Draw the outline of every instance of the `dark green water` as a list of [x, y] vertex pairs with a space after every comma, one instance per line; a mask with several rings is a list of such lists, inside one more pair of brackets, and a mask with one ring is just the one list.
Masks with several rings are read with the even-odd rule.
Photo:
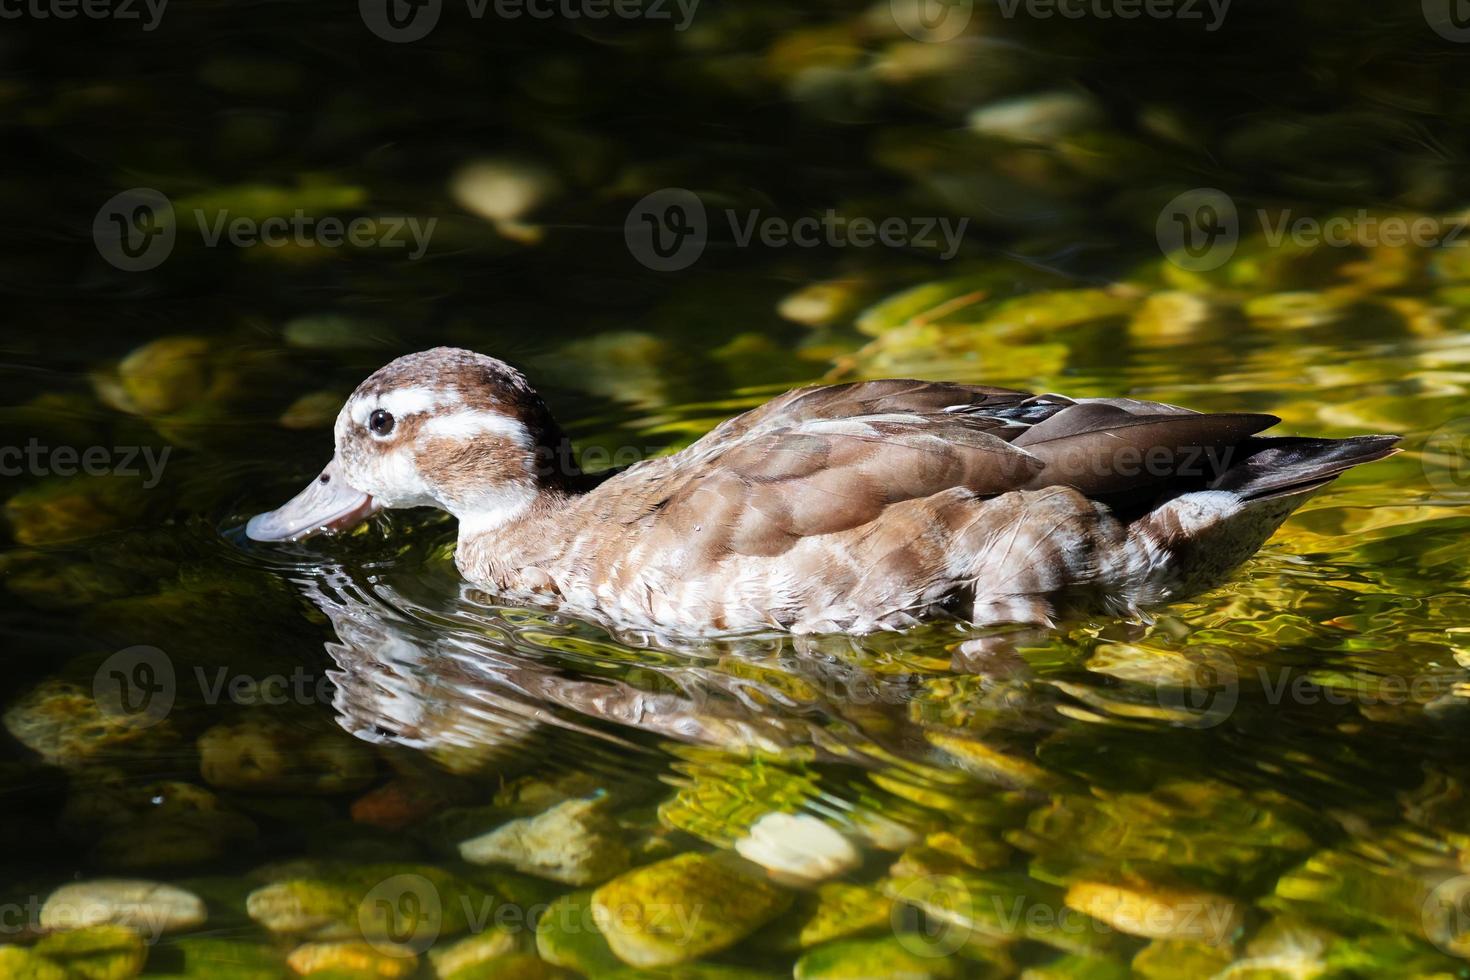
[[[542, 19], [450, 4], [417, 41], [350, 4], [174, 2], [157, 15], [59, 18], [55, 5], [16, 7], [0, 39], [3, 344], [0, 749], [0, 977], [476, 977], [1304, 977], [1465, 976], [1470, 944], [1468, 439], [1470, 430], [1467, 39], [1447, 4], [1171, 4], [1130, 20], [1126, 0], [1049, 18], [1037, 4], [702, 4], [595, 19], [581, 3]], [[728, 416], [801, 382], [911, 375], [1281, 415], [1283, 433], [1402, 432], [1404, 454], [1352, 473], [1315, 498], [1226, 586], [1133, 624], [1101, 619], [976, 643], [953, 623], [872, 638], [768, 636], [671, 648], [545, 612], [504, 606], [458, 580], [451, 523], [428, 513], [394, 513], [348, 536], [280, 547], [244, 542], [238, 525], [296, 491], [331, 455], [330, 419], [358, 381], [393, 356], [443, 343], [475, 348], [525, 369], [595, 469], [682, 447]]]

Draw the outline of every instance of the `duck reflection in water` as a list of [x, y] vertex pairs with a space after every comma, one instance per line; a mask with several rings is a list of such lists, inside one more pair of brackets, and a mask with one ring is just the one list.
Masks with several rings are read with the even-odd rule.
[[[368, 586], [334, 565], [300, 581], [306, 595], [330, 620], [337, 638], [327, 643], [338, 723], [358, 737], [487, 763], [508, 750], [520, 751], [545, 726], [589, 736], [591, 742], [622, 750], [647, 745], [649, 736], [739, 753], [870, 765], [910, 756], [925, 747], [923, 728], [910, 717], [910, 701], [926, 682], [950, 673], [941, 662], [911, 671], [897, 658], [851, 637], [774, 635], [730, 641], [704, 641], [678, 649], [637, 636], [618, 635], [616, 644], [600, 638], [591, 627], [555, 614], [492, 605], [484, 593], [463, 584], [458, 599], [429, 615], [380, 581]], [[1033, 726], [1041, 712], [1023, 670], [993, 651], [1012, 637], [962, 643], [955, 660], [962, 665], [976, 642], [986, 643], [986, 695], [1013, 725]]]

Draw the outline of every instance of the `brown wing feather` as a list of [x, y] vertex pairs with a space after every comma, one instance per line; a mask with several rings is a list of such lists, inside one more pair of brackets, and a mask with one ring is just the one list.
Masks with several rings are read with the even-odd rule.
[[986, 496], [1020, 487], [1041, 470], [1041, 462], [987, 431], [996, 421], [956, 414], [882, 415], [849, 418], [816, 418], [777, 429], [757, 428], [743, 438], [726, 440], [683, 474], [661, 508], [660, 520], [709, 537], [725, 552], [752, 555], [781, 554], [799, 537], [837, 532], [868, 524], [892, 503], [929, 496], [954, 487], [964, 487]]
[[1175, 410], [1161, 414], [1146, 406], [1134, 412], [1110, 403], [1081, 403], [1065, 408], [1035, 425], [1012, 442], [1045, 463], [1045, 468], [1032, 478], [1026, 489], [1066, 485], [1094, 497], [1144, 490], [1180, 476], [1209, 479], [1228, 462], [1229, 450], [1246, 438], [1279, 422], [1276, 416], [1244, 413], [1205, 414]]
[[728, 440], [737, 440], [757, 432], [778, 429], [809, 421], [886, 414], [928, 415], [962, 408], [969, 413], [1014, 406], [1029, 397], [1029, 393], [1000, 387], [905, 379], [887, 379], [795, 389], [785, 393], [760, 406], [724, 422], [701, 439], [697, 445], [712, 446]]

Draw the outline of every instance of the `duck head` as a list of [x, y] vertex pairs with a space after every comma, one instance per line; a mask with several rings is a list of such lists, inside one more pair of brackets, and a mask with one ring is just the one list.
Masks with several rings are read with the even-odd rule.
[[561, 492], [579, 477], [566, 440], [539, 396], [520, 372], [500, 360], [463, 349], [439, 348], [398, 358], [368, 377], [346, 401], [334, 424], [335, 454], [324, 470], [300, 493], [278, 509], [251, 518], [245, 534], [258, 541], [296, 540], [319, 533], [346, 530], [382, 509], [427, 506], [450, 512], [460, 521], [460, 535], [494, 529], [525, 514], [543, 494]]

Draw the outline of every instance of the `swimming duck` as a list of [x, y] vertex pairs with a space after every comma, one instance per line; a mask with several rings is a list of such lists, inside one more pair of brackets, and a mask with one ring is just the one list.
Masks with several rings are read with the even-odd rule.
[[1257, 436], [1280, 419], [1255, 413], [1205, 413], [1132, 398], [1074, 398], [977, 385], [897, 379], [801, 388], [728, 420], [680, 452], [642, 461], [604, 478], [586, 475], [572, 463], [568, 440], [524, 375], [503, 361], [467, 350], [439, 348], [398, 358], [368, 377], [347, 400], [335, 422], [335, 457], [305, 490], [282, 507], [249, 520], [247, 536], [260, 541], [291, 540], [355, 525], [382, 508], [437, 507], [458, 518], [456, 565], [469, 582], [510, 600], [546, 604], [623, 628], [692, 636], [767, 630], [858, 633], [902, 628], [928, 618], [950, 615], [973, 623], [1050, 625], [1062, 612], [1087, 611], [1143, 618], [1147, 609], [1220, 584], [1308, 497], [1351, 467], [1392, 455], [1398, 436], [1368, 435], [1338, 439]]

